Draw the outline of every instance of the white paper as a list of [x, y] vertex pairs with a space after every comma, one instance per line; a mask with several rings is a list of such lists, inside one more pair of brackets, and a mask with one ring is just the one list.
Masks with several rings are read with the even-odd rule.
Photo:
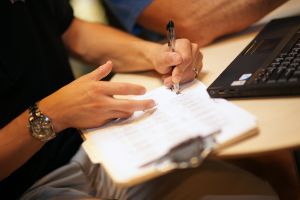
[[154, 99], [157, 104], [155, 109], [144, 112], [140, 111], [135, 113], [132, 117], [126, 120], [120, 120], [97, 130], [99, 134], [94, 134], [90, 137], [96, 145], [101, 148], [101, 153], [105, 158], [114, 156], [118, 157], [118, 163], [128, 163], [134, 167], [138, 167], [159, 158], [167, 153], [169, 149], [190, 138], [199, 137], [203, 137], [216, 132], [220, 131], [226, 119], [218, 112], [213, 100], [209, 98], [206, 92], [205, 86], [199, 82], [195, 81], [185, 86], [186, 88], [178, 95], [174, 92], [164, 87], [154, 90], [138, 99], [145, 99], [149, 98]]

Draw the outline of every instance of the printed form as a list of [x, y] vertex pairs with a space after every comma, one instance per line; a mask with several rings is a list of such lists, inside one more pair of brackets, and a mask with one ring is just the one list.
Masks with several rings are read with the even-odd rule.
[[193, 82], [185, 85], [180, 94], [177, 94], [169, 89], [162, 87], [152, 91], [138, 98], [141, 99], [154, 99], [157, 104], [155, 108], [151, 110], [135, 112], [133, 116], [125, 120], [117, 120], [110, 123], [103, 127], [93, 130], [88, 131], [90, 132], [97, 131], [97, 134], [92, 134], [91, 138], [96, 146], [101, 149], [101, 154], [104, 160], [114, 157], [118, 158], [118, 163], [129, 164], [133, 167], [138, 167], [144, 164], [158, 159], [164, 155], [173, 147], [191, 138], [204, 137], [213, 133], [219, 132], [226, 121], [224, 116], [218, 111], [213, 99], [209, 98], [204, 85], [198, 81]]

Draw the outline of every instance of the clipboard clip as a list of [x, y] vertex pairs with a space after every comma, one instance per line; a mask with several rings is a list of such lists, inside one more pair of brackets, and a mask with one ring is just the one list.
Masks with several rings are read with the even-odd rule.
[[216, 141], [215, 139], [216, 133], [215, 133], [208, 136], [204, 137], [191, 138], [170, 149], [168, 153], [156, 160], [143, 166], [149, 165], [150, 164], [154, 164], [156, 169], [160, 171], [164, 171], [166, 169], [171, 169], [169, 168], [175, 169], [175, 168], [179, 169], [194, 168], [199, 166], [208, 156], [216, 146]]

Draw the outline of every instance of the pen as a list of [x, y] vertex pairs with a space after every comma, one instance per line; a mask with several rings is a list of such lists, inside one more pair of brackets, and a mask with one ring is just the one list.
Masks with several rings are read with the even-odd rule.
[[[168, 46], [170, 50], [170, 51], [174, 52], [175, 50], [175, 38], [176, 40], [175, 33], [175, 28], [174, 24], [172, 20], [171, 19], [168, 23], [166, 29], [167, 27], [167, 32]], [[179, 83], [173, 83], [173, 87], [172, 88], [176, 93], [177, 94], [181, 93], [180, 92]], [[173, 68], [175, 67], [174, 65]]]

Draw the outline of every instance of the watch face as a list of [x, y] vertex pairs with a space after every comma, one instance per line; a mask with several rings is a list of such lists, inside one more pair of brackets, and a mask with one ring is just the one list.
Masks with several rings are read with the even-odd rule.
[[30, 127], [32, 135], [36, 138], [42, 141], [47, 141], [55, 137], [56, 135], [53, 129], [51, 122], [49, 118], [45, 116], [38, 116], [40, 117], [32, 118], [30, 120]]

